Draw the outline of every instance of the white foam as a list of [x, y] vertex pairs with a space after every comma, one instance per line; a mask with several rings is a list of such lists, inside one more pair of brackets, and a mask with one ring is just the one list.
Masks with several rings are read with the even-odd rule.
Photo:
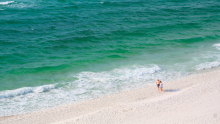
[[217, 48], [219, 51], [220, 49], [220, 43], [215, 44], [213, 46]]
[[55, 88], [55, 85], [43, 85], [45, 86], [33, 87], [25, 87], [13, 90], [9, 90], [1, 92], [0, 93], [0, 99], [6, 98], [17, 97], [15, 96], [25, 95], [31, 93], [36, 93], [45, 92]]
[[211, 68], [220, 66], [220, 62], [216, 61], [214, 62], [207, 62], [197, 65], [196, 64], [195, 70], [202, 70]]
[[[61, 105], [71, 104], [75, 102], [78, 102], [82, 100], [86, 100], [96, 98], [101, 96], [108, 95], [119, 92], [149, 85], [155, 82], [155, 79], [159, 78], [164, 82], [169, 79], [169, 77], [173, 78], [173, 76], [177, 76], [179, 73], [163, 71], [158, 65], [138, 66], [134, 65], [132, 66], [119, 68], [108, 71], [96, 72], [83, 72], [73, 75], [75, 77], [79, 79], [71, 82], [66, 83], [60, 87], [55, 88], [55, 85], [48, 85], [37, 87], [28, 87], [6, 92], [0, 94], [0, 107], [0, 111], [4, 111], [5, 113], [0, 112], [0, 116], [7, 116], [19, 114], [24, 114], [45, 109]], [[44, 92], [46, 93], [38, 93], [40, 92]], [[46, 91], [51, 91], [47, 93]]]
[[127, 78], [138, 77], [143, 76], [148, 74], [152, 74], [162, 70], [159, 66], [155, 65], [154, 67], [149, 68], [142, 66], [137, 66], [133, 65], [135, 66], [128, 67], [117, 69], [115, 69], [109, 72], [100, 72], [96, 73], [92, 72], [83, 72], [73, 77], [81, 78], [80, 79], [84, 78], [85, 80], [85, 78], [92, 79], [110, 79], [114, 78], [114, 79], [118, 78], [116, 79], [123, 79]]
[[[74, 76], [79, 79], [79, 80], [70, 83], [70, 86], [76, 85], [77, 89], [74, 90], [74, 94], [79, 94], [88, 93], [93, 88], [98, 89], [101, 87], [108, 89], [113, 89], [118, 86], [117, 85], [121, 83], [121, 84], [125, 82], [129, 84], [129, 83], [140, 80], [150, 79], [149, 74], [152, 74], [162, 70], [159, 66], [155, 65], [154, 66], [149, 68], [142, 66], [135, 66], [134, 64], [134, 66], [117, 69], [111, 70], [113, 71], [97, 72], [98, 73], [92, 72], [82, 72]], [[32, 93], [38, 93], [50, 91], [50, 90], [55, 88], [55, 84], [53, 85], [46, 85], [35, 87], [25, 87], [13, 90], [9, 90], [1, 92], [0, 93], [0, 99], [5, 98], [10, 98], [22, 95], [24, 95]]]
[[45, 86], [40, 86], [33, 89], [33, 92], [37, 93], [44, 92], [48, 91], [55, 88], [55, 85], [43, 85]]
[[14, 90], [8, 90], [0, 93], [0, 99], [5, 98], [13, 97], [21, 95], [26, 95], [24, 94], [31, 93], [32, 92], [32, 88], [28, 87], [23, 87], [25, 88], [22, 88]]
[[[123, 76], [120, 78], [130, 78], [143, 76], [148, 74], [152, 74], [162, 70], [159, 66], [155, 65], [154, 67], [148, 68], [141, 66], [134, 66], [136, 65], [133, 66], [128, 68], [118, 69], [113, 70], [113, 73], [119, 74], [119, 75], [123, 75]], [[123, 74], [125, 74], [124, 76]]]
[[[141, 85], [146, 84], [145, 82], [151, 83], [148, 81], [150, 80], [154, 80], [155, 76], [157, 75], [153, 75], [162, 70], [159, 66], [155, 65], [151, 66], [152, 67], [137, 66], [133, 66], [116, 69], [110, 71], [96, 72], [82, 72], [76, 75], [73, 76], [77, 78], [80, 79], [72, 83], [70, 83], [70, 86], [74, 86], [77, 89], [84, 88], [88, 90], [83, 93], [88, 94], [86, 93], [91, 93], [95, 96], [101, 94], [108, 94], [112, 92], [118, 92], [118, 90], [127, 89]], [[133, 84], [135, 85], [130, 85]], [[97, 90], [92, 90], [95, 89]]]
[[220, 43], [216, 44], [212, 45], [214, 46], [220, 46]]
[[0, 5], [7, 5], [8, 8], [13, 8], [18, 9], [27, 8], [35, 6], [35, 4], [31, 2], [27, 3], [26, 2], [22, 3], [24, 2], [10, 1], [6, 1], [8, 2], [0, 2]]
[[0, 5], [6, 5], [10, 3], [13, 3], [15, 1], [7, 1], [5, 2], [0, 2]]

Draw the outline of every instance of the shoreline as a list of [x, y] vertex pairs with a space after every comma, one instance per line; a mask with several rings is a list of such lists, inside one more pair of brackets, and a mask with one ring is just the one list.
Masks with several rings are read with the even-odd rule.
[[[102, 123], [116, 123], [110, 119], [108, 119], [116, 114], [120, 114], [117, 123], [128, 123], [132, 122], [135, 123], [139, 120], [138, 124], [139, 123], [143, 123], [147, 122], [156, 123], [152, 116], [151, 120], [153, 121], [145, 120], [141, 117], [134, 118], [127, 122], [125, 120], [129, 120], [129, 118], [123, 118], [129, 114], [132, 118], [133, 114], [135, 116], [135, 111], [141, 111], [139, 108], [144, 105], [153, 104], [157, 104], [161, 102], [161, 100], [165, 100], [174, 98], [179, 96], [183, 94], [187, 94], [191, 90], [196, 90], [196, 87], [201, 87], [208, 83], [212, 84], [213, 83], [220, 84], [220, 69], [219, 68], [215, 69], [207, 70], [198, 74], [193, 74], [189, 76], [183, 78], [168, 82], [164, 83], [164, 89], [163, 87], [164, 92], [157, 91], [156, 86], [149, 86], [142, 88], [126, 91], [111, 95], [100, 97], [96, 99], [88, 100], [77, 103], [70, 105], [62, 106], [41, 111], [39, 111], [22, 115], [9, 116], [0, 118], [0, 124], [9, 123], [13, 124], [26, 123], [81, 123], [83, 124], [87, 122]], [[154, 111], [158, 111], [156, 107], [155, 110], [148, 109], [152, 110], [150, 112], [154, 113]], [[168, 108], [172, 108], [172, 106], [168, 104]], [[220, 89], [216, 92], [220, 93]], [[189, 95], [187, 99], [191, 99]], [[220, 110], [219, 106], [216, 110]], [[107, 112], [108, 116], [104, 116]], [[98, 122], [101, 120], [106, 122]], [[98, 120], [98, 117], [103, 118]], [[220, 88], [220, 85], [216, 86]], [[193, 96], [193, 93], [190, 94]], [[147, 113], [144, 114], [147, 116]], [[164, 112], [165, 114], [168, 112]], [[176, 121], [170, 122], [172, 123]]]

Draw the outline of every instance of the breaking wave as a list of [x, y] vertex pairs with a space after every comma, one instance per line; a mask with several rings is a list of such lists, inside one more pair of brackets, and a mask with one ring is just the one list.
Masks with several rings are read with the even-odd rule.
[[25, 87], [13, 90], [9, 90], [0, 92], [0, 99], [6, 98], [17, 97], [15, 96], [25, 95], [31, 93], [38, 93], [50, 91], [50, 90], [55, 88], [55, 85], [43, 85], [45, 86], [33, 87]]
[[220, 49], [220, 43], [212, 45], [217, 48], [219, 51]]
[[4, 2], [0, 2], [0, 5], [5, 5], [15, 2], [13, 1], [8, 1]]
[[220, 66], [220, 62], [214, 61], [216, 62], [207, 62], [197, 65], [196, 65], [195, 69], [198, 70], [210, 69], [211, 68]]

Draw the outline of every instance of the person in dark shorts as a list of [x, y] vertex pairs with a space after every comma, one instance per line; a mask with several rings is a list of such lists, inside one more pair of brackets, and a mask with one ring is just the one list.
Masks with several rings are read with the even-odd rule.
[[158, 88], [158, 92], [159, 90], [159, 89], [161, 81], [158, 79], [157, 78], [156, 84]]

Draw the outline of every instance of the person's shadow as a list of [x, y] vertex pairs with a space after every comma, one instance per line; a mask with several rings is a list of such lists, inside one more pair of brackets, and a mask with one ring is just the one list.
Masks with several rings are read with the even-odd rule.
[[176, 92], [181, 90], [175, 89], [166, 89], [168, 90], [164, 90], [164, 92]]

